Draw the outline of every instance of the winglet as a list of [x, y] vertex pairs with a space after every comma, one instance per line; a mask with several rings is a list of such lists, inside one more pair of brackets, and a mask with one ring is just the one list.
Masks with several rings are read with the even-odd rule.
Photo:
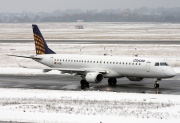
[[46, 43], [46, 42], [43, 37], [37, 25], [36, 24], [32, 24], [33, 34], [34, 32], [34, 38], [35, 44], [36, 54], [57, 54], [52, 50], [50, 49]]

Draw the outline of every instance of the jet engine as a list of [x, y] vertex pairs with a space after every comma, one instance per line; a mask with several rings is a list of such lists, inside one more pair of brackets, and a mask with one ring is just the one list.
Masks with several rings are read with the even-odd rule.
[[86, 81], [88, 82], [92, 82], [99, 83], [103, 81], [104, 76], [100, 73], [94, 72], [89, 72], [91, 73], [87, 73], [85, 77]]
[[136, 77], [126, 77], [131, 81], [142, 81], [143, 79], [144, 78]]

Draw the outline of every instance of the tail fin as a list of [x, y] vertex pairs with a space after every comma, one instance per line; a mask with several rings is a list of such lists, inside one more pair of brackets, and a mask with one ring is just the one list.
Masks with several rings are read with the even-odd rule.
[[33, 24], [32, 26], [34, 35], [34, 39], [35, 43], [36, 54], [57, 54], [49, 48], [48, 47], [48, 46], [45, 41], [37, 25]]

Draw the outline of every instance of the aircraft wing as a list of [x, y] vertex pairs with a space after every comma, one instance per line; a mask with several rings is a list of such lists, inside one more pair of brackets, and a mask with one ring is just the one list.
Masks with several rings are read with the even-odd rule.
[[73, 69], [69, 68], [46, 68], [42, 70], [44, 71], [42, 72], [47, 72], [52, 70], [56, 70], [61, 71], [65, 73], [84, 73], [87, 71], [83, 69], [75, 69], [71, 68]]
[[43, 69], [44, 72], [48, 71], [46, 72], [53, 70], [64, 71], [62, 72], [69, 73], [83, 73], [92, 72], [96, 71], [103, 74], [108, 73], [104, 70], [98, 70], [100, 71], [94, 70], [80, 69], [66, 68], [46, 68], [48, 69]]
[[34, 69], [40, 69], [44, 71], [42, 72], [48, 72], [54, 70], [63, 71], [61, 72], [67, 73], [71, 73], [69, 74], [75, 73], [80, 74], [84, 74], [88, 72], [92, 72], [96, 71], [103, 74], [108, 73], [104, 70], [98, 70], [100, 71], [95, 70], [91, 69], [93, 70], [81, 69], [67, 68], [43, 68], [31, 67], [23, 66], [17, 62], [18, 65], [23, 68]]

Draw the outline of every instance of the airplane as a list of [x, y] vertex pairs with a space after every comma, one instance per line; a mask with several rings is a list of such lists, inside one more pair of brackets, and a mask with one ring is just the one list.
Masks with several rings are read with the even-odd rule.
[[53, 70], [57, 70], [62, 72], [60, 73], [67, 73], [80, 76], [82, 78], [80, 82], [82, 88], [84, 88], [89, 87], [89, 83], [99, 83], [103, 82], [104, 78], [108, 78], [108, 81], [109, 85], [116, 85], [117, 83], [117, 78], [127, 77], [130, 81], [141, 81], [145, 78], [155, 78], [154, 88], [159, 88], [159, 82], [161, 79], [174, 77], [175, 76], [175, 72], [171, 66], [170, 66], [164, 61], [160, 59], [151, 58], [133, 57], [122, 57], [118, 56], [100, 55], [83, 55], [75, 54], [77, 55], [71, 54], [57, 54], [52, 50], [49, 48], [41, 32], [36, 24], [32, 24], [35, 45], [36, 55], [25, 56], [15, 55], [8, 55], [11, 56], [20, 57], [33, 59], [35, 61], [45, 65], [49, 67], [42, 70], [46, 72]]

